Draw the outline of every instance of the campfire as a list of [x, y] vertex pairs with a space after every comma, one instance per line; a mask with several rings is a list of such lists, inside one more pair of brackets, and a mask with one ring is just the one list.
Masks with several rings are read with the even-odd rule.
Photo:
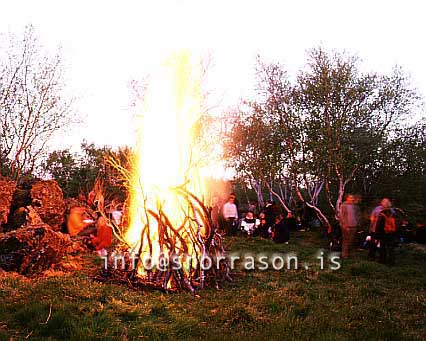
[[125, 276], [125, 280], [132, 285], [144, 285], [167, 290], [179, 290], [186, 289], [192, 292], [207, 285], [214, 285], [218, 287], [223, 280], [230, 279], [228, 264], [224, 256], [221, 236], [211, 221], [210, 212], [205, 203], [207, 191], [205, 178], [201, 163], [205, 158], [196, 139], [196, 127], [202, 111], [202, 95], [200, 83], [201, 74], [200, 63], [196, 63], [189, 52], [181, 52], [169, 58], [162, 69], [157, 72], [151, 80], [143, 101], [142, 113], [137, 117], [138, 125], [136, 152], [130, 172], [114, 160], [110, 160], [111, 165], [118, 169], [128, 184], [129, 194], [127, 209], [124, 221], [126, 225], [120, 236], [121, 244], [109, 258], [105, 258], [106, 278]]

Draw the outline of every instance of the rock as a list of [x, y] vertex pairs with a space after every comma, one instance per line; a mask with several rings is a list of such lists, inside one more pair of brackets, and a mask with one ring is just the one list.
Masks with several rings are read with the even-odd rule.
[[44, 181], [35, 180], [21, 185], [15, 189], [10, 207], [10, 211], [7, 224], [4, 224], [4, 231], [10, 231], [15, 230], [24, 226], [37, 225], [42, 222], [52, 227], [53, 230], [60, 231], [64, 221], [65, 205], [62, 191], [56, 181], [52, 180]]
[[60, 230], [64, 220], [65, 205], [62, 191], [56, 181], [52, 180], [46, 181], [39, 181], [32, 185], [30, 192], [31, 204], [42, 220], [56, 231]]
[[27, 226], [35, 225], [39, 225], [44, 223], [43, 221], [35, 209], [31, 206], [27, 206], [25, 207], [21, 207], [14, 211], [9, 217], [9, 224], [7, 225], [15, 227], [14, 229]]
[[51, 227], [45, 224], [26, 227], [0, 235], [0, 268], [7, 271], [15, 271], [21, 274], [27, 275], [43, 271], [50, 268], [54, 264], [58, 263], [66, 253], [73, 251], [73, 243], [68, 235], [63, 234], [59, 232], [53, 231]]
[[7, 224], [11, 206], [12, 201], [14, 193], [16, 189], [16, 182], [14, 181], [0, 178], [0, 229], [2, 227], [1, 226]]

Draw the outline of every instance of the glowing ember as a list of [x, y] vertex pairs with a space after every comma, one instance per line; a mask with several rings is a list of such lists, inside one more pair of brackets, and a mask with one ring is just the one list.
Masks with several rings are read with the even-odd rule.
[[[195, 142], [196, 124], [200, 117], [202, 100], [200, 82], [200, 63], [196, 63], [189, 52], [182, 52], [169, 58], [162, 69], [152, 78], [144, 100], [143, 114], [139, 117], [140, 121], [136, 151], [136, 158], [131, 179], [129, 217], [129, 227], [124, 236], [125, 240], [138, 253], [137, 276], [152, 282], [159, 277], [165, 288], [181, 285], [179, 278], [184, 278], [184, 285], [192, 289], [192, 281], [204, 281], [204, 274], [200, 267], [200, 263], [206, 253], [206, 243], [210, 245], [215, 243], [215, 234], [211, 227], [208, 212], [200, 199], [204, 196], [203, 179], [200, 175], [199, 163], [201, 155]], [[159, 268], [165, 258], [169, 260], [166, 271], [159, 272]], [[176, 271], [177, 263], [181, 264], [182, 268]]]

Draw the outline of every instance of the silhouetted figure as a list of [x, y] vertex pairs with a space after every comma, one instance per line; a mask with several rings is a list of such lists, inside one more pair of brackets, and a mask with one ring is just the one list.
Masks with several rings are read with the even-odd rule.
[[263, 211], [265, 215], [266, 223], [269, 229], [271, 227], [275, 224], [275, 220], [276, 216], [275, 211], [272, 200], [268, 200]]
[[286, 218], [284, 219], [288, 227], [289, 231], [296, 231], [298, 226], [296, 218], [294, 217], [292, 212], [288, 212]]
[[368, 258], [371, 259], [375, 259], [376, 252], [378, 247], [379, 239], [378, 241], [377, 231], [376, 233], [378, 219], [382, 211], [387, 209], [391, 209], [392, 204], [390, 200], [387, 198], [383, 198], [380, 203], [380, 205], [374, 208], [370, 216], [370, 233], [371, 239], [369, 245], [369, 251]]
[[272, 228], [272, 238], [274, 242], [279, 243], [288, 243], [288, 242], [290, 238], [290, 233], [288, 221], [286, 221], [280, 213], [276, 218], [276, 221]]
[[396, 231], [396, 225], [394, 211], [390, 208], [382, 210], [377, 219], [376, 226], [376, 238], [378, 242], [377, 245], [379, 252], [379, 261], [382, 263], [388, 263], [393, 264], [395, 261], [395, 255], [394, 250], [396, 243], [395, 237]]

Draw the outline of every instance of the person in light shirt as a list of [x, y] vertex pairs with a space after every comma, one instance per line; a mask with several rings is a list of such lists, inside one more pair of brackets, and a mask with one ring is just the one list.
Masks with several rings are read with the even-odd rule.
[[232, 235], [235, 233], [236, 227], [236, 223], [238, 219], [238, 212], [237, 207], [235, 204], [235, 196], [231, 195], [226, 203], [224, 204], [223, 209], [223, 216], [225, 220], [226, 223], [225, 232], [227, 235]]

